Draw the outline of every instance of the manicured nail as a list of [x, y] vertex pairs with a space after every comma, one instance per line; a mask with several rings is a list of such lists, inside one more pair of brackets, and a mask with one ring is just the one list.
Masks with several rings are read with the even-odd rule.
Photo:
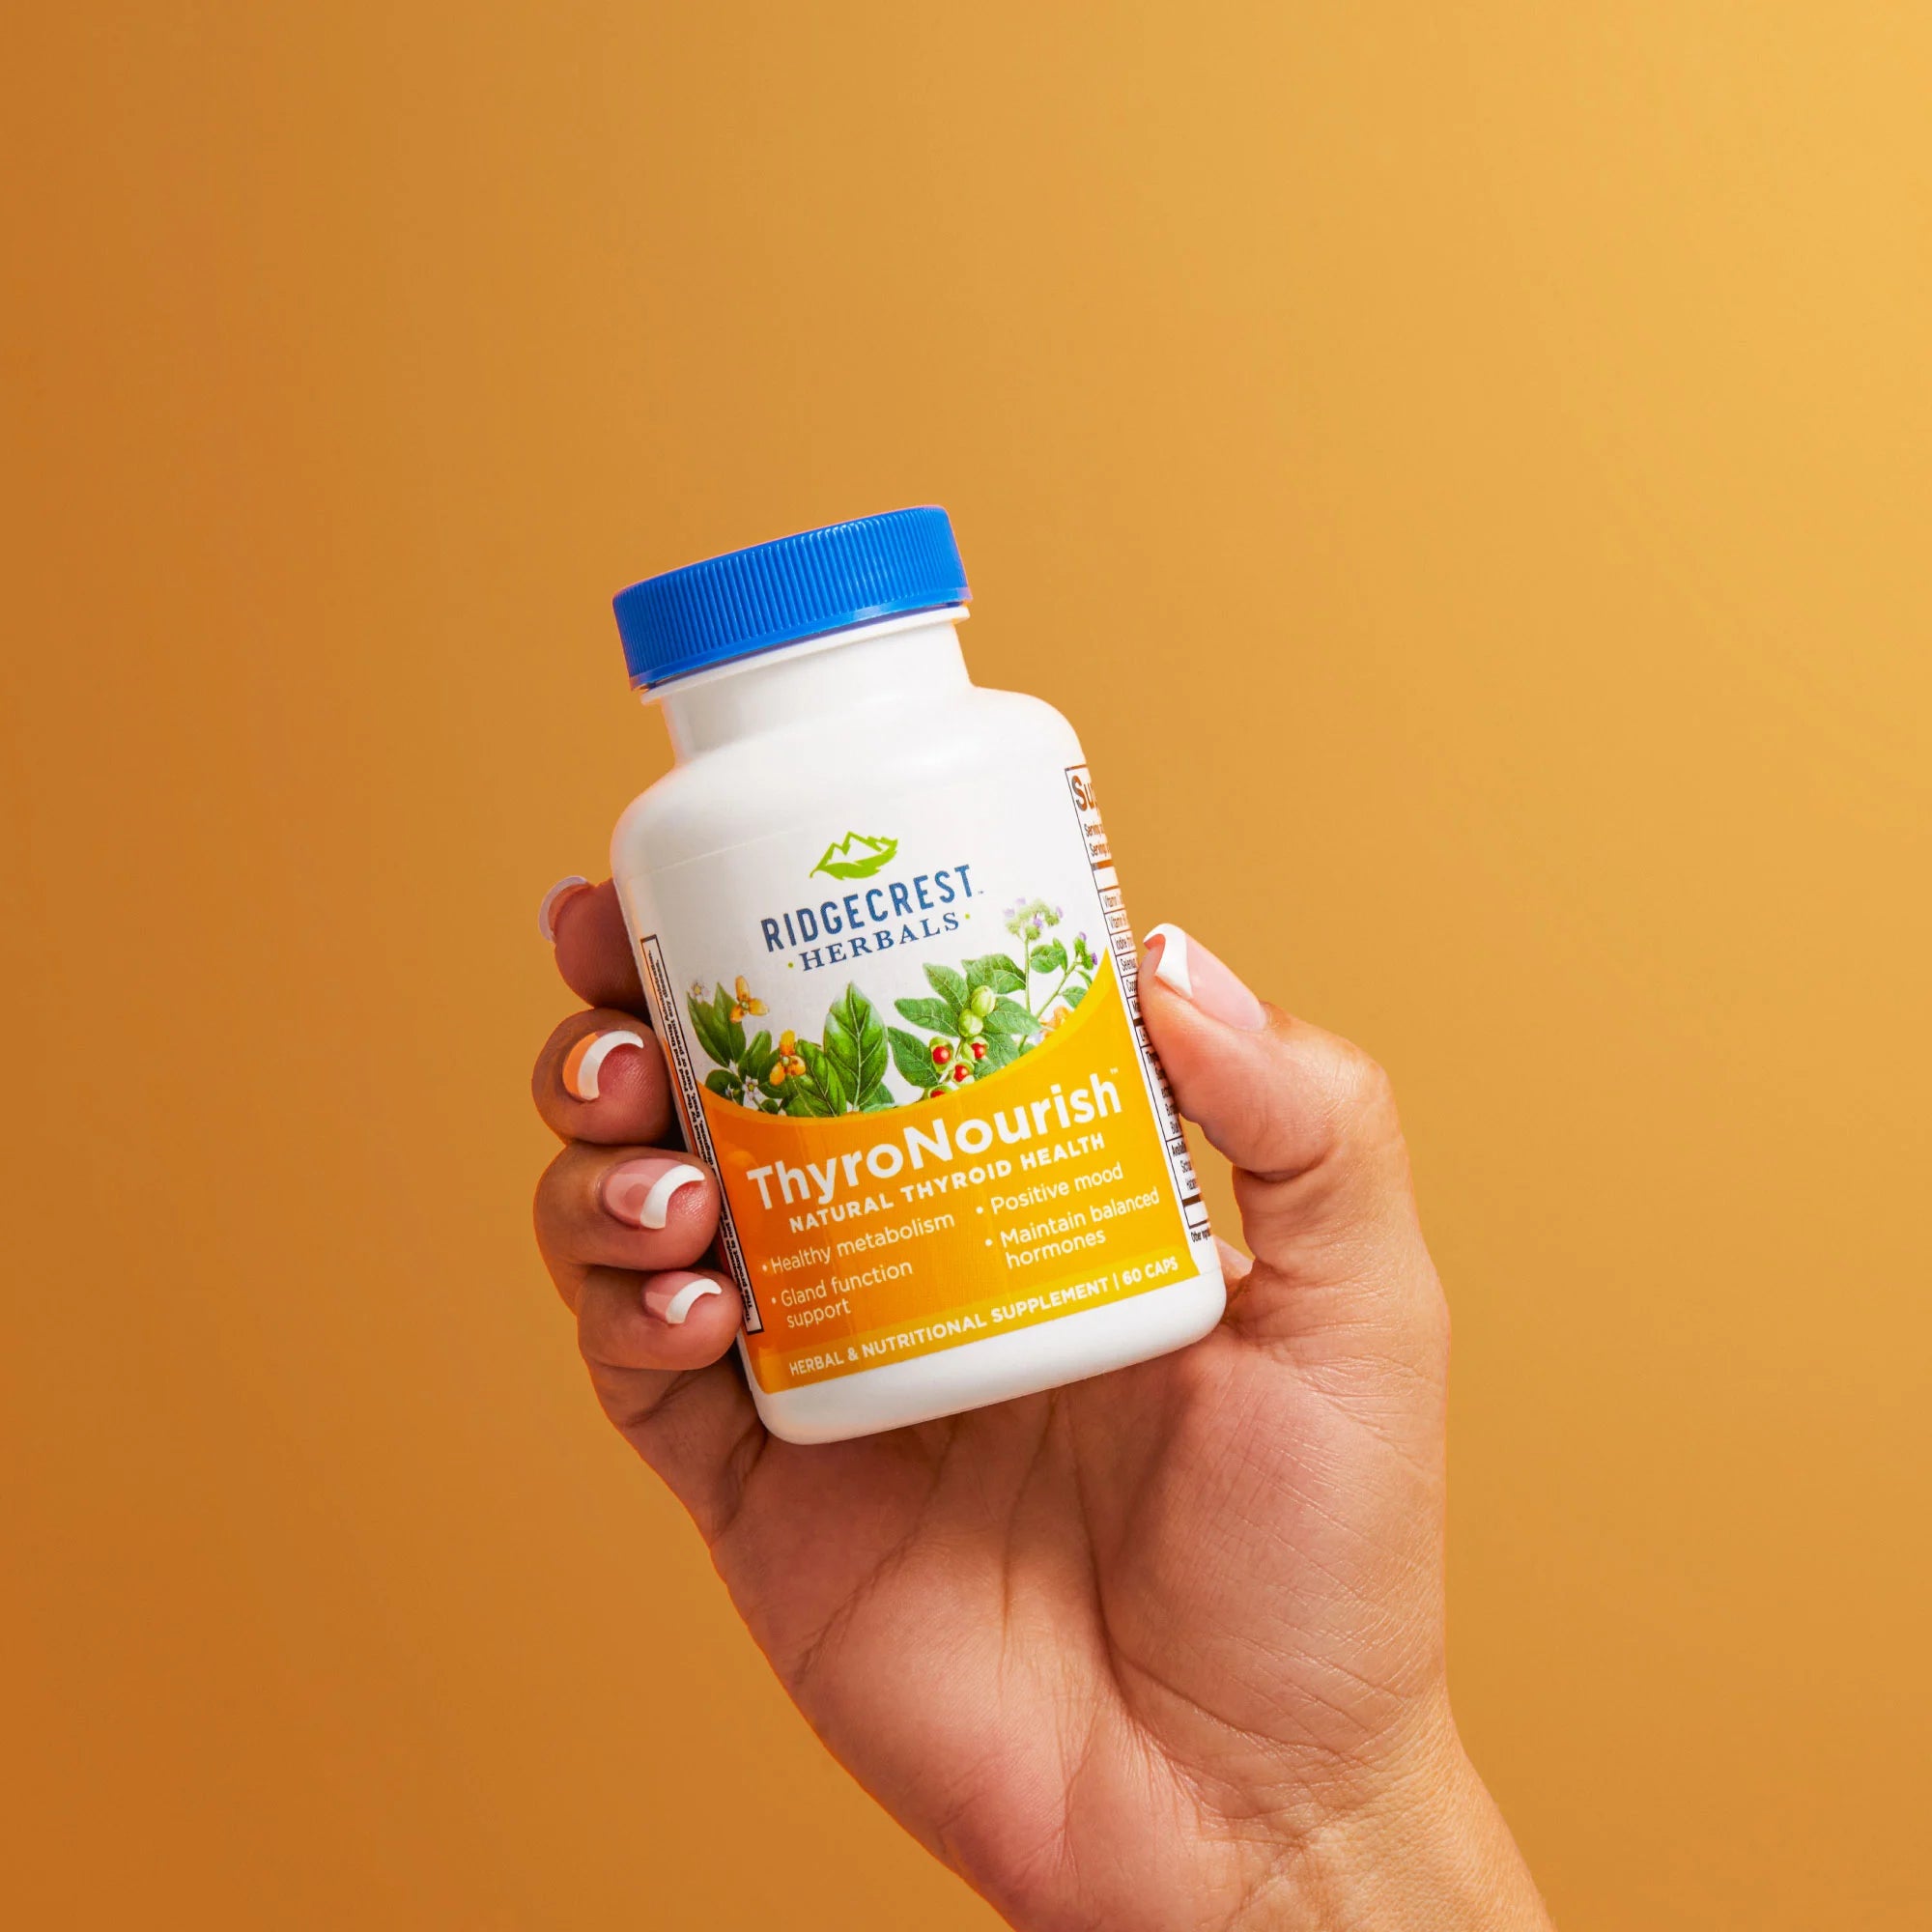
[[604, 1063], [611, 1053], [621, 1048], [642, 1048], [646, 1043], [639, 1034], [626, 1029], [583, 1036], [571, 1047], [562, 1065], [561, 1078], [565, 1091], [580, 1101], [593, 1101], [600, 1095], [599, 1073]]
[[682, 1325], [698, 1299], [723, 1293], [721, 1286], [710, 1278], [690, 1274], [669, 1274], [661, 1277], [644, 1292], [643, 1300], [646, 1311], [670, 1325]]
[[1185, 998], [1209, 1016], [1241, 1031], [1259, 1031], [1265, 1023], [1265, 1011], [1260, 1001], [1229, 968], [1174, 924], [1158, 924], [1145, 938], [1156, 980]]
[[554, 921], [556, 912], [564, 900], [579, 891], [588, 889], [591, 883], [580, 875], [567, 875], [554, 883], [545, 894], [540, 903], [538, 920], [540, 933], [546, 942], [554, 944], [556, 937]]
[[609, 1172], [601, 1186], [601, 1200], [607, 1211], [627, 1224], [648, 1230], [661, 1230], [667, 1225], [668, 1207], [673, 1196], [685, 1186], [704, 1182], [703, 1171], [690, 1164], [654, 1157], [642, 1157], [622, 1163]]

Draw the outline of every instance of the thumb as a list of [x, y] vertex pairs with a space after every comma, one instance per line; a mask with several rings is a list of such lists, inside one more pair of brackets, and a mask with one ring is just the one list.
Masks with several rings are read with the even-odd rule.
[[1416, 1222], [1407, 1156], [1387, 1076], [1359, 1047], [1262, 1003], [1228, 966], [1174, 925], [1160, 925], [1149, 934], [1138, 986], [1143, 1018], [1181, 1111], [1231, 1162], [1245, 1239], [1257, 1262], [1231, 1311], [1230, 1321], [1257, 1341], [1290, 1343], [1302, 1354], [1321, 1337], [1352, 1354], [1369, 1339], [1378, 1354], [1392, 1352], [1419, 1363], [1441, 1340], [1440, 1292]]

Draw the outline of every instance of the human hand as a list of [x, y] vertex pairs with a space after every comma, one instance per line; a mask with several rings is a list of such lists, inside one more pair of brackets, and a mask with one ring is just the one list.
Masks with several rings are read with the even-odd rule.
[[883, 1435], [802, 1448], [764, 1432], [730, 1351], [741, 1318], [736, 1290], [706, 1258], [720, 1208], [717, 1178], [675, 1150], [670, 1089], [609, 884], [557, 902], [554, 924], [562, 977], [593, 1009], [562, 1023], [540, 1054], [532, 1086], [541, 1116], [566, 1142], [536, 1192], [537, 1233], [608, 1416], [689, 1508], [738, 1610], [815, 1732], [889, 1811], [1024, 1932], [1548, 1926], [1532, 1882], [1456, 1735], [1444, 1670], [1442, 1572], [1447, 1310], [1416, 1221], [1397, 1113], [1382, 1071], [1352, 1046], [1257, 1001], [1223, 964], [1168, 927], [1151, 938], [1140, 983], [1144, 1016], [1182, 1111], [1231, 1161], [1252, 1266], [1229, 1249], [1230, 1310], [1216, 1332], [1186, 1350], [1069, 1387]]

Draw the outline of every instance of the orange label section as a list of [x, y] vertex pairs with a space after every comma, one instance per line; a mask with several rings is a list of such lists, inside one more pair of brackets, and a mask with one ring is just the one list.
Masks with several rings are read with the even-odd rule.
[[745, 1340], [753, 1375], [767, 1392], [791, 1388], [1032, 1325], [1192, 1276], [1196, 1268], [1119, 987], [1109, 961], [1077, 1010], [1009, 1067], [933, 1097], [886, 1111], [815, 1119], [773, 1118], [704, 1092], [704, 1115], [764, 1326]]

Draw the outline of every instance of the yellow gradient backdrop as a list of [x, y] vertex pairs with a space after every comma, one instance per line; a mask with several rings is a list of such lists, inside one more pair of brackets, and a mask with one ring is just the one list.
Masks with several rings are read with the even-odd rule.
[[0, 74], [7, 295], [0, 304], [8, 1339], [0, 1360], [8, 1918], [32, 1927], [987, 1928], [990, 1917], [823, 1759], [736, 1627], [693, 1534], [594, 1412], [526, 1219], [547, 1139], [526, 1107], [526, 1062], [564, 1004], [532, 917], [554, 874], [598, 869], [610, 820], [667, 761], [661, 726], [627, 698], [606, 600], [629, 577], [822, 521], [917, 500], [952, 509], [978, 594], [976, 671], [1057, 701], [1084, 729], [1137, 918], [1185, 923], [1275, 997], [1367, 1042], [1395, 1071], [1456, 1319], [1451, 1647], [1464, 1726], [1568, 1931], [1925, 1926], [1928, 1746], [1927, 884], [1932, 696], [1932, 11], [1862, 0], [965, 8], [379, 3], [120, 7], [78, 0], [14, 19]]

